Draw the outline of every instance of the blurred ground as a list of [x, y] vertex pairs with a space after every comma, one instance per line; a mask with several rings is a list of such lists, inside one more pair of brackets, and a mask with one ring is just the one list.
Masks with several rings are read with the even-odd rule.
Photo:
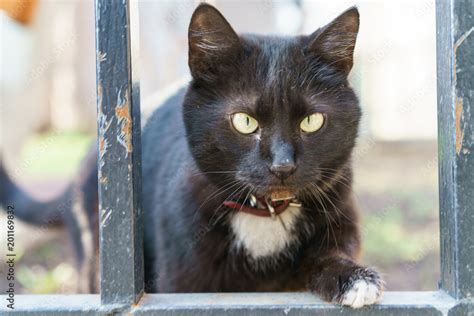
[[363, 216], [362, 231], [364, 250], [364, 262], [369, 265], [374, 265], [383, 273], [387, 282], [387, 288], [391, 290], [423, 290], [436, 289], [439, 276], [439, 235], [437, 157], [437, 146], [435, 142], [389, 143], [367, 144], [360, 146], [355, 156], [355, 190]]
[[[362, 232], [364, 243], [364, 262], [369, 265], [378, 267], [385, 277], [388, 290], [427, 290], [437, 288], [439, 273], [438, 193], [437, 180], [437, 148], [435, 142], [385, 143], [376, 143], [369, 140], [359, 144], [355, 154], [355, 191], [363, 215]], [[19, 261], [16, 268], [18, 293], [73, 293], [78, 279], [74, 267], [74, 260], [67, 234], [59, 230], [40, 229], [16, 222], [16, 244]], [[16, 170], [20, 175], [25, 188], [38, 197], [47, 198], [59, 193], [67, 182], [63, 175], [72, 176], [77, 165], [93, 139], [92, 135], [73, 133], [65, 134], [49, 134], [36, 137], [29, 142], [22, 155], [22, 162]], [[4, 278], [0, 278], [0, 288], [4, 288]], [[0, 275], [6, 266], [0, 265]], [[0, 255], [3, 255], [4, 249], [0, 249]], [[5, 218], [1, 213], [2, 224]], [[45, 183], [44, 176], [49, 176]]]

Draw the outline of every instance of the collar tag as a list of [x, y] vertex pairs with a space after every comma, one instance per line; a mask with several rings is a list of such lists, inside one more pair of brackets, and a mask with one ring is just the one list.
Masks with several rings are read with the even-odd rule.
[[276, 220], [276, 217], [275, 210], [272, 204], [272, 199], [270, 198], [269, 197], [266, 201], [267, 207], [270, 213], [273, 220]]

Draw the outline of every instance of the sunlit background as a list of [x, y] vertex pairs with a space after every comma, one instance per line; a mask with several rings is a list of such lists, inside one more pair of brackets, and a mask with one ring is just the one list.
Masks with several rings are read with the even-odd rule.
[[[379, 1], [312, 0], [262, 1], [217, 1], [210, 1], [219, 8], [238, 32], [267, 33], [291, 35], [312, 32], [352, 5], [357, 5], [361, 15], [361, 25], [355, 55], [355, 66], [350, 75], [352, 84], [360, 98], [364, 114], [358, 146], [354, 154], [355, 174], [355, 190], [363, 216], [364, 262], [379, 269], [384, 275], [389, 290], [424, 290], [437, 288], [439, 272], [436, 118], [436, 78], [435, 11], [433, 0]], [[9, 171], [24, 188], [42, 200], [58, 195], [75, 173], [77, 166], [95, 138], [96, 95], [95, 80], [94, 3], [90, 0], [0, 0], [0, 149]], [[143, 115], [147, 115], [174, 88], [189, 79], [187, 64], [187, 25], [197, 1], [139, 0], [132, 2], [132, 29], [134, 57], [132, 62], [135, 74], [140, 76]], [[74, 258], [66, 232], [59, 230], [39, 228], [18, 224], [16, 245], [19, 262], [16, 273], [18, 286], [26, 293], [74, 293], [78, 278], [74, 266]], [[5, 240], [5, 229], [0, 228], [0, 240]], [[0, 278], [0, 288], [4, 287], [5, 279]], [[4, 256], [5, 248], [0, 246], [0, 255]]]

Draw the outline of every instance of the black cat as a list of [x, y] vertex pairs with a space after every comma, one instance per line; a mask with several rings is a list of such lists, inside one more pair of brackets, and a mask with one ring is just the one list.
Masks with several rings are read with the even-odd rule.
[[[349, 86], [347, 77], [353, 63], [353, 53], [359, 26], [359, 15], [356, 8], [349, 9], [329, 24], [308, 36], [289, 37], [237, 35], [222, 15], [212, 6], [201, 3], [193, 14], [189, 28], [189, 65], [193, 79], [187, 88], [181, 90], [154, 113], [143, 130], [143, 208], [146, 216], [145, 243], [146, 288], [150, 292], [219, 292], [288, 291], [311, 290], [326, 300], [357, 308], [377, 302], [382, 296], [383, 282], [376, 271], [357, 264], [360, 248], [357, 211], [352, 194], [351, 153], [355, 143], [361, 113], [356, 95]], [[48, 216], [57, 222], [81, 210], [88, 218], [93, 237], [78, 243], [79, 260], [89, 273], [93, 273], [96, 255], [85, 251], [84, 243], [94, 243], [92, 249], [97, 250], [97, 172], [94, 158], [83, 166], [82, 176], [65, 196], [81, 196], [73, 200], [76, 212], [65, 211], [61, 216]], [[27, 208], [27, 199], [1, 170], [1, 203], [22, 203]], [[74, 239], [85, 239], [77, 228]], [[31, 208], [37, 210], [39, 206], [30, 200]]]

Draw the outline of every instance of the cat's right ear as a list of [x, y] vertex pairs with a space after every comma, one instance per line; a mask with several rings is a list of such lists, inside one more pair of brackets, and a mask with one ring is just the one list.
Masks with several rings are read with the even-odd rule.
[[220, 69], [226, 66], [226, 63], [232, 63], [238, 56], [242, 49], [240, 39], [230, 25], [219, 11], [209, 4], [203, 3], [197, 7], [192, 16], [188, 31], [189, 51], [189, 65], [193, 78], [209, 81], [215, 79]]

